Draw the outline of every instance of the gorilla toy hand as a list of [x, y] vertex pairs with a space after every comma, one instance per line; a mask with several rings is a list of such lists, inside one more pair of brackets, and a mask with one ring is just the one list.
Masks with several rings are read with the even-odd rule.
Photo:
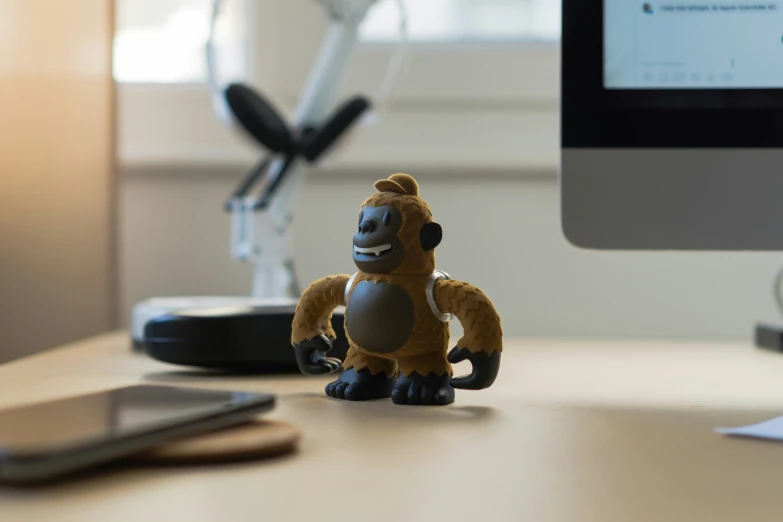
[[461, 377], [451, 379], [451, 387], [458, 389], [478, 390], [490, 387], [496, 379], [499, 369], [501, 352], [494, 352], [490, 354], [483, 352], [472, 352], [466, 348], [461, 348], [455, 347], [449, 352], [448, 357], [449, 362], [453, 364], [468, 360], [471, 362], [473, 368], [471, 374]]
[[299, 343], [295, 343], [294, 347], [296, 359], [301, 372], [307, 375], [321, 375], [335, 372], [341, 368], [342, 363], [338, 358], [326, 357], [326, 353], [332, 348], [332, 339], [322, 334], [311, 339], [307, 339]]

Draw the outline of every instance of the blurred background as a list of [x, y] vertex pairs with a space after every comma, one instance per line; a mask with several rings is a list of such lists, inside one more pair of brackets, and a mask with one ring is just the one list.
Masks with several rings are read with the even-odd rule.
[[[4, 107], [0, 127], [0, 293], [2, 300], [0, 362], [128, 324], [133, 304], [152, 296], [201, 295], [248, 295], [251, 288], [252, 266], [235, 261], [229, 253], [229, 217], [222, 204], [261, 153], [224, 128], [214, 115], [203, 56], [209, 29], [210, 0], [76, 0], [72, 2], [3, 0], [0, 22], [0, 101]], [[783, 255], [748, 253], [592, 252], [569, 246], [560, 230], [557, 180], [559, 136], [558, 116], [560, 5], [559, 0], [407, 0], [411, 40], [410, 66], [392, 104], [374, 126], [360, 128], [336, 157], [314, 169], [296, 213], [294, 238], [298, 276], [303, 285], [326, 274], [355, 272], [348, 249], [359, 205], [373, 191], [372, 182], [396, 172], [414, 174], [444, 231], [444, 241], [438, 250], [439, 267], [480, 287], [494, 299], [509, 337], [604, 337], [750, 338], [755, 320], [776, 320], [770, 285]], [[262, 91], [290, 116], [327, 26], [324, 15], [314, 0], [228, 0], [217, 31], [222, 81], [244, 80]], [[396, 43], [399, 21], [393, 0], [380, 0], [364, 23], [339, 96], [378, 92]]]

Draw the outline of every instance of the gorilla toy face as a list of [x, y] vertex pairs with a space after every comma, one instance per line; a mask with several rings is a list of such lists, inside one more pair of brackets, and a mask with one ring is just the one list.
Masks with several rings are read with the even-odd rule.
[[[368, 204], [363, 207], [360, 213], [357, 231], [353, 239], [353, 259], [357, 267], [365, 273], [391, 273], [405, 262], [409, 270], [411, 266], [411, 259], [417, 258], [422, 262], [427, 255], [430, 260], [434, 259], [431, 251], [440, 244], [442, 237], [442, 230], [439, 224], [430, 221], [418, 227], [413, 220], [415, 229], [410, 230], [410, 225], [403, 231], [403, 213], [396, 207], [392, 205], [373, 206]], [[409, 236], [404, 242], [400, 237], [404, 235]]]
[[390, 205], [378, 206], [380, 207], [365, 206], [362, 210], [359, 217], [358, 229], [353, 238], [353, 258], [356, 265], [361, 271], [368, 273], [389, 273], [399, 266], [405, 258], [405, 250], [399, 238], [398, 233], [402, 225], [402, 215], [398, 209]]

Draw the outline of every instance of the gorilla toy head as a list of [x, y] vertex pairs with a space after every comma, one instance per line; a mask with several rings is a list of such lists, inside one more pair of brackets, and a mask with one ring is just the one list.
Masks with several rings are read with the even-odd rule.
[[418, 185], [414, 178], [406, 174], [394, 174], [387, 179], [376, 182], [375, 187], [379, 192], [365, 201], [361, 207], [358, 219], [358, 229], [353, 238], [353, 258], [357, 268], [366, 273], [387, 273], [411, 275], [430, 275], [435, 267], [435, 258], [434, 249], [440, 244], [442, 237], [442, 229], [433, 219], [432, 214], [426, 202], [420, 198]]

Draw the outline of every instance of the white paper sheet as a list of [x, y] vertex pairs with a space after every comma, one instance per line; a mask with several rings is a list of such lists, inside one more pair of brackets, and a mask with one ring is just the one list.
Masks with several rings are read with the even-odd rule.
[[783, 416], [756, 424], [733, 428], [724, 428], [720, 427], [715, 429], [718, 433], [734, 436], [760, 438], [783, 441]]

